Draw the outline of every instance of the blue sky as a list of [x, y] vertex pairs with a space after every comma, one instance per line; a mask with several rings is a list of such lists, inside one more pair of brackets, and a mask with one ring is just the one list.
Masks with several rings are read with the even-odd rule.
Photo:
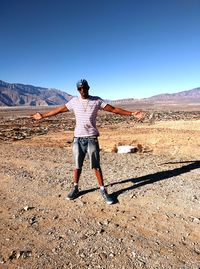
[[20, 83], [59, 89], [67, 92], [73, 95], [77, 94], [75, 83], [81, 78], [87, 79], [91, 87], [90, 94], [110, 99], [129, 98], [140, 98], [147, 97], [161, 93], [171, 93], [194, 88], [200, 86], [200, 0], [58, 0], [0, 0], [0, 79], [12, 83]]

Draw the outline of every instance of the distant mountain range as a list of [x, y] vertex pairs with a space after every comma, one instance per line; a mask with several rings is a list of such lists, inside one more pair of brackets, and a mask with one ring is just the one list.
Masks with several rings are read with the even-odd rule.
[[153, 96], [149, 98], [147, 98], [148, 100], [157, 101], [171, 101], [178, 100], [182, 101], [187, 100], [195, 100], [199, 102], [200, 102], [200, 88], [195, 88], [190, 90], [189, 90], [171, 94], [161, 94]]
[[132, 104], [148, 104], [152, 103], [157, 104], [155, 103], [177, 104], [181, 103], [183, 104], [192, 103], [199, 104], [200, 106], [200, 87], [192, 89], [171, 94], [165, 93], [167, 94], [161, 94], [149, 97], [150, 98], [145, 98], [137, 99], [131, 98], [121, 99], [112, 101], [110, 102], [114, 105], [121, 104], [127, 105]]
[[[57, 89], [38, 87], [30, 85], [19, 84], [15, 83], [13, 84], [5, 82], [0, 79], [0, 106], [42, 106], [59, 105], [64, 104], [72, 98], [73, 96]], [[200, 103], [200, 88], [197, 88], [189, 90], [171, 94], [161, 94], [153, 96], [148, 98], [138, 99], [134, 99], [132, 98], [109, 101], [113, 104], [131, 104], [140, 102], [141, 103], [157, 103], [161, 102], [172, 103], [188, 103], [186, 102]]]
[[56, 105], [63, 104], [70, 100], [72, 97], [71, 95], [56, 89], [38, 87], [30, 85], [18, 84], [13, 84], [5, 82], [1, 80], [0, 81], [0, 106], [43, 106]]

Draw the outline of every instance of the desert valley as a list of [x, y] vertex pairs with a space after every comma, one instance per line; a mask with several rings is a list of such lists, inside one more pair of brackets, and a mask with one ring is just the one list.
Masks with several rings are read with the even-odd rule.
[[[100, 131], [101, 160], [104, 177], [108, 191], [116, 201], [113, 205], [106, 205], [100, 196], [95, 177], [89, 166], [88, 160], [85, 161], [80, 183], [81, 193], [80, 197], [72, 201], [66, 200], [66, 195], [71, 186], [73, 173], [73, 164], [71, 148], [75, 121], [73, 113], [66, 113], [38, 121], [33, 121], [30, 116], [36, 111], [50, 110], [49, 106], [31, 107], [0, 107], [0, 174], [1, 178], [0, 207], [1, 214], [0, 225], [0, 268], [5, 269], [34, 269], [38, 268], [57, 269], [66, 268], [81, 269], [118, 269], [141, 269], [167, 269], [200, 269], [200, 124], [200, 107], [198, 102], [188, 104], [180, 103], [173, 104], [166, 102], [156, 102], [151, 103], [122, 103], [121, 106], [133, 110], [139, 107], [148, 112], [143, 122], [137, 122], [131, 117], [123, 117], [103, 112], [98, 113], [98, 127]], [[118, 153], [117, 148], [121, 145], [132, 145], [135, 149], [134, 153], [122, 154]]]

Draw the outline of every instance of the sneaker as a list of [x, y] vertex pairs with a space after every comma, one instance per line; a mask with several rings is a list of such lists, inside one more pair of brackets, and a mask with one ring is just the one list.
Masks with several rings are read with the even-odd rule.
[[100, 189], [101, 194], [106, 203], [109, 204], [109, 205], [114, 203], [114, 201], [110, 195], [108, 194], [106, 189]]
[[72, 200], [78, 197], [79, 193], [78, 186], [73, 186], [72, 190], [70, 191], [66, 198], [66, 199], [71, 200]]

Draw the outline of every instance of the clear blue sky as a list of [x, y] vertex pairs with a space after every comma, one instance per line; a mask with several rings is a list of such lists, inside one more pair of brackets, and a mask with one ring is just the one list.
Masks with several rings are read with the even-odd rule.
[[110, 99], [127, 98], [138, 98], [147, 97], [161, 93], [170, 93], [200, 87], [200, 0], [0, 0], [0, 79], [12, 83], [20, 83], [60, 89], [73, 95], [77, 94], [75, 85], [77, 80], [81, 78], [86, 78], [91, 86], [90, 94]]

